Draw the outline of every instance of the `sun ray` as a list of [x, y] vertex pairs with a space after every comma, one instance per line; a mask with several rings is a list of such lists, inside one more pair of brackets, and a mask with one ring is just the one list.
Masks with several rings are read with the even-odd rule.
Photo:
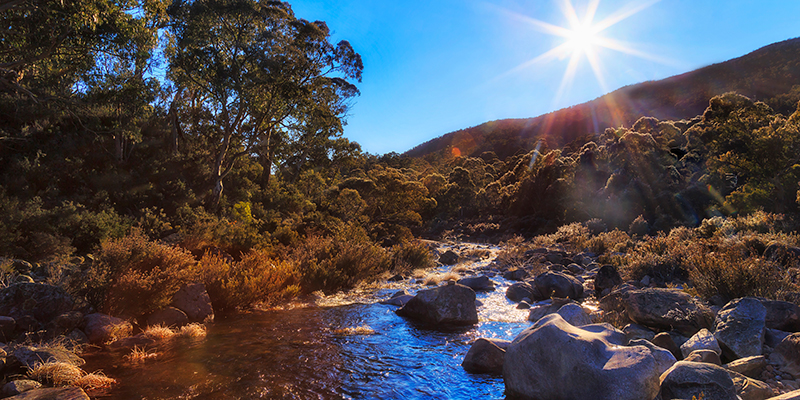
[[627, 4], [599, 22], [594, 22], [601, 0], [588, 0], [583, 17], [579, 16], [572, 0], [554, 0], [566, 19], [566, 26], [559, 26], [497, 7], [504, 13], [515, 19], [526, 23], [536, 30], [550, 35], [565, 38], [565, 42], [534, 58], [520, 64], [495, 78], [496, 79], [515, 73], [539, 63], [569, 56], [569, 60], [554, 100], [554, 104], [559, 103], [561, 99], [571, 87], [579, 66], [580, 59], [585, 56], [601, 89], [605, 92], [609, 92], [598, 49], [604, 48], [667, 65], [675, 64], [668, 60], [636, 49], [627, 43], [599, 35], [605, 30], [660, 2], [662, 0], [649, 0], [635, 1]]

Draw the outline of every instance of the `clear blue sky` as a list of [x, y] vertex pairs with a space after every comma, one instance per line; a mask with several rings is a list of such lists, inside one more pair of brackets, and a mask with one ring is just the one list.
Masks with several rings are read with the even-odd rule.
[[[348, 40], [363, 58], [364, 72], [360, 90], [347, 119], [346, 137], [361, 144], [363, 150], [375, 154], [406, 151], [416, 145], [449, 132], [497, 119], [534, 117], [554, 110], [591, 100], [621, 87], [648, 80], [657, 80], [737, 57], [772, 43], [800, 36], [800, 0], [771, 1], [741, 0], [600, 0], [593, 20], [597, 22], [638, 5], [652, 5], [602, 31], [599, 35], [625, 43], [628, 49], [651, 55], [648, 59], [594, 45], [603, 73], [606, 91], [599, 82], [585, 56], [579, 59], [571, 87], [558, 93], [571, 56], [563, 55], [538, 62], [523, 68], [516, 68], [566, 42], [565, 38], [549, 34], [531, 23], [532, 19], [558, 26], [570, 27], [562, 10], [563, 0], [289, 0], [298, 18], [325, 21], [333, 33], [333, 41]], [[593, 0], [571, 0], [577, 15], [582, 18]]]

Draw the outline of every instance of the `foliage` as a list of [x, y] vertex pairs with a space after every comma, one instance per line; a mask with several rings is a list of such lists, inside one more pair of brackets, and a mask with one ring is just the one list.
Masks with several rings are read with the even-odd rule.
[[102, 245], [96, 261], [88, 271], [86, 283], [82, 291], [97, 308], [113, 315], [137, 318], [167, 306], [180, 287], [191, 280], [190, 270], [196, 262], [191, 253], [178, 247], [166, 245], [151, 241], [138, 230], [134, 230], [131, 234], [120, 239], [106, 241]]
[[270, 303], [278, 300], [295, 297], [299, 291], [296, 268], [291, 261], [277, 259], [267, 252], [262, 250], [253, 250], [243, 255], [241, 261], [232, 261], [207, 251], [192, 270], [193, 274], [205, 285], [215, 309], [223, 312], [244, 308], [259, 303]]

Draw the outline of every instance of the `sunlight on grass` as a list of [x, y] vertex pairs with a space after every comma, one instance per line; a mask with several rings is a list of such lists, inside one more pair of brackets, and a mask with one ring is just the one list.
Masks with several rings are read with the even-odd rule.
[[369, 335], [373, 335], [377, 333], [371, 328], [367, 325], [363, 325], [356, 327], [350, 327], [337, 329], [333, 331], [334, 335], [341, 336], [352, 336]]

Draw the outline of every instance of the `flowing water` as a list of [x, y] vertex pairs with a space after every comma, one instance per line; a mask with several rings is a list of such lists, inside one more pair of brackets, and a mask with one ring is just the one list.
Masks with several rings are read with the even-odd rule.
[[[499, 285], [493, 293], [478, 293], [480, 323], [470, 327], [439, 330], [420, 325], [395, 314], [396, 307], [376, 303], [403, 287], [413, 292], [422, 288], [420, 284], [401, 283], [368, 288], [335, 296], [318, 298], [315, 304], [239, 314], [209, 323], [206, 338], [175, 340], [152, 349], [158, 356], [135, 365], [123, 358], [129, 351], [105, 352], [87, 356], [86, 371], [100, 370], [120, 382], [111, 389], [92, 397], [111, 399], [360, 399], [503, 398], [503, 382], [500, 376], [466, 373], [460, 365], [472, 341], [480, 337], [493, 337], [511, 340], [530, 323], [526, 322], [527, 311], [517, 309], [503, 296], [509, 283], [498, 276], [492, 279]], [[486, 268], [489, 258], [465, 265], [472, 269]]]

